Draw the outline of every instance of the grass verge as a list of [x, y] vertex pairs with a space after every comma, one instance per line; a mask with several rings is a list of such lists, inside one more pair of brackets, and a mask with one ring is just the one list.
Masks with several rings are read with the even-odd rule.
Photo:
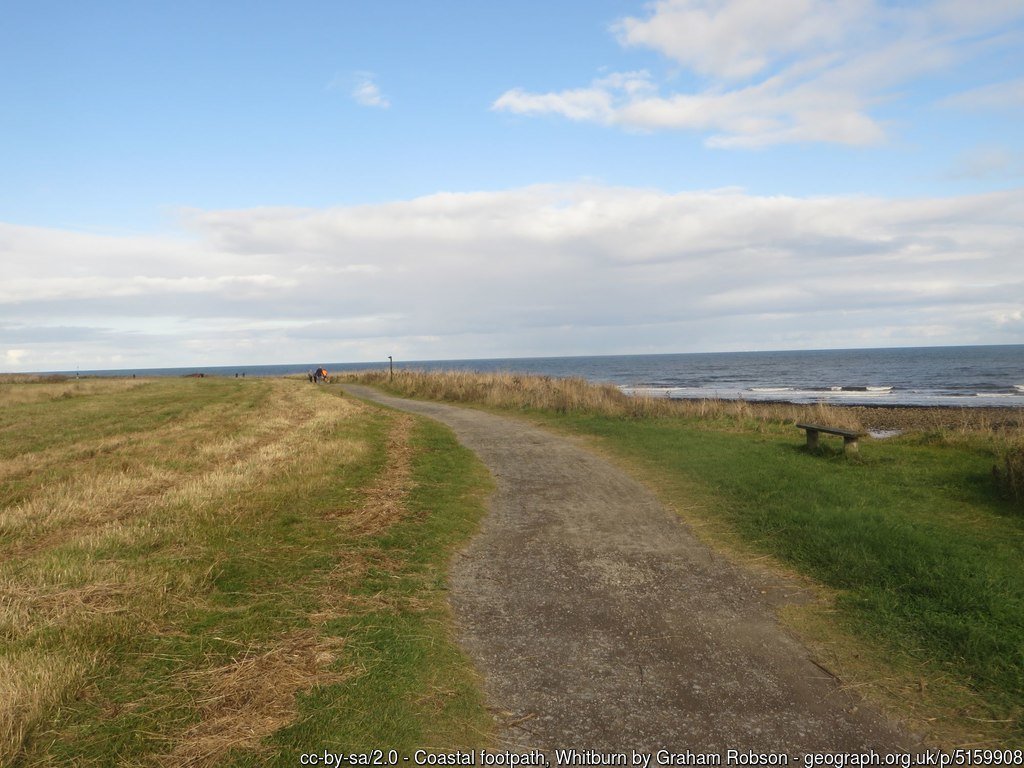
[[469, 534], [482, 512], [487, 475], [444, 429], [350, 400], [302, 381], [168, 380], [75, 384], [49, 381], [5, 382], [0, 425], [0, 765], [295, 765], [299, 753], [331, 748], [404, 744], [476, 745], [486, 738], [489, 721], [479, 699], [472, 671], [449, 639], [444, 574], [451, 548]]

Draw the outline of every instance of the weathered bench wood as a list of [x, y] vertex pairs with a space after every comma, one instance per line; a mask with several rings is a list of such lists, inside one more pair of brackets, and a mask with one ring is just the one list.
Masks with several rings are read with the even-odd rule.
[[807, 446], [809, 450], [817, 450], [819, 446], [819, 433], [835, 434], [844, 438], [844, 453], [857, 453], [859, 448], [858, 442], [859, 438], [864, 437], [868, 433], [838, 428], [811, 424], [797, 423], [795, 427], [806, 430]]

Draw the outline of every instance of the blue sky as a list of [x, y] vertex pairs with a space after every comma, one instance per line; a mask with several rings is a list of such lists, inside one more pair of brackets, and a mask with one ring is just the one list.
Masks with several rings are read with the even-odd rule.
[[378, 2], [5, 2], [0, 39], [0, 353], [0, 370], [215, 364], [543, 355], [1024, 342], [1024, 130], [1024, 7], [1018, 2], [929, 2], [693, 0], [540, 3]]

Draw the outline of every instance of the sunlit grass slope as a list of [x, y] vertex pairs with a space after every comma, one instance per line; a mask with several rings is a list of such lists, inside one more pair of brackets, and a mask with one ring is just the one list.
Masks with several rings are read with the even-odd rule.
[[486, 739], [487, 722], [469, 666], [452, 646], [444, 596], [446, 562], [452, 546], [469, 535], [481, 513], [487, 475], [447, 432], [434, 425], [367, 406], [303, 381], [168, 379], [151, 381], [5, 382], [0, 387], [0, 765], [294, 765], [300, 752], [354, 746], [468, 745]]

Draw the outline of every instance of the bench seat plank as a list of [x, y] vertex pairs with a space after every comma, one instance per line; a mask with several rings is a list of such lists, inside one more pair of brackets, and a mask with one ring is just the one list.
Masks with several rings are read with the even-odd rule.
[[843, 437], [844, 441], [844, 451], [848, 453], [856, 453], [858, 450], [858, 439], [866, 435], [866, 433], [858, 431], [820, 425], [801, 423], [797, 423], [795, 427], [806, 430], [807, 444], [808, 448], [815, 451], [819, 446], [818, 437], [821, 432], [837, 435]]

